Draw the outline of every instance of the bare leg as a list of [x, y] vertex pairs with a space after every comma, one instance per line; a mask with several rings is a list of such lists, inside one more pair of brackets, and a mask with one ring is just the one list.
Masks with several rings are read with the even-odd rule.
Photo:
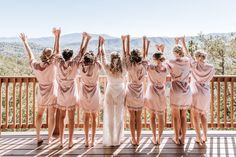
[[132, 145], [136, 145], [137, 144], [135, 136], [135, 111], [129, 110], [130, 116], [130, 124], [131, 138], [132, 138], [131, 141]]
[[181, 133], [181, 138], [180, 141], [181, 139], [181, 144], [185, 144], [185, 139], [187, 126], [186, 115], [186, 111], [187, 113], [186, 109], [182, 109], [181, 111], [180, 109], [180, 113], [181, 127], [181, 131], [182, 135]]
[[55, 122], [56, 118], [56, 113], [57, 109], [53, 107], [52, 107], [48, 109], [48, 117], [49, 121], [48, 130], [48, 144], [50, 144], [52, 140], [52, 135], [55, 127], [56, 121]]
[[85, 147], [88, 147], [89, 145], [89, 123], [90, 113], [84, 113], [84, 124], [85, 138]]
[[60, 120], [59, 127], [60, 131], [59, 129], [60, 137], [60, 141], [61, 147], [63, 147], [64, 139], [64, 131], [65, 127], [64, 129], [65, 125], [64, 127], [64, 121], [66, 114], [66, 110], [60, 110]]
[[42, 123], [42, 117], [45, 109], [44, 108], [40, 108], [40, 106], [38, 109], [36, 121], [36, 134], [37, 142], [38, 144], [44, 141], [42, 139], [40, 136], [40, 132]]
[[95, 112], [96, 113], [92, 113], [92, 136], [91, 145], [93, 148], [94, 144], [94, 141], [96, 132], [97, 122], [97, 113]]
[[177, 144], [179, 144], [179, 128], [180, 124], [179, 123], [180, 117], [180, 113], [179, 109], [173, 107], [172, 110], [172, 117], [173, 127], [175, 135], [173, 138], [173, 141]]
[[151, 127], [153, 136], [152, 139], [153, 144], [154, 144], [158, 143], [156, 141], [156, 122], [155, 121], [156, 117], [155, 113], [151, 111], [150, 114]]
[[207, 118], [206, 114], [200, 114], [201, 118], [202, 127], [203, 131], [203, 134], [202, 141], [205, 142], [207, 141], [207, 128], [208, 130], [207, 123]]
[[202, 143], [201, 138], [200, 139], [201, 136], [200, 127], [200, 123], [199, 119], [200, 121], [199, 114], [197, 111], [193, 110], [192, 111], [193, 115], [192, 113], [193, 117], [193, 122], [196, 133], [196, 142], [200, 144]]
[[71, 110], [68, 111], [69, 123], [69, 146], [68, 144], [69, 150], [73, 145], [73, 141], [74, 127], [74, 122], [75, 124], [74, 119], [75, 109]]
[[134, 116], [136, 116], [135, 120], [136, 118], [137, 132], [137, 142], [136, 140], [137, 144], [138, 145], [139, 145], [141, 134], [142, 127], [141, 118], [142, 110], [140, 111], [136, 111], [136, 115]]
[[58, 109], [54, 112], [56, 112], [55, 115], [56, 115], [55, 118], [55, 127], [53, 133], [53, 137], [58, 138], [59, 138], [59, 126], [60, 120], [59, 122], [60, 116], [60, 110]]
[[161, 138], [164, 128], [164, 115], [166, 114], [162, 113], [164, 114], [159, 114], [158, 117], [158, 135], [157, 144], [160, 144], [161, 142]]

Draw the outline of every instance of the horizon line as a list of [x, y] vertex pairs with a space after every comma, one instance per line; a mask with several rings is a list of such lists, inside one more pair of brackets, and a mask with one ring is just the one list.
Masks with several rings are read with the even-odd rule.
[[[202, 31], [200, 31], [200, 32], [194, 35], [195, 34], [189, 35], [184, 34], [181, 36], [190, 37], [195, 37], [199, 35], [200, 34], [206, 35], [215, 34], [225, 34], [236, 33], [236, 31], [234, 32], [230, 31], [232, 32], [217, 32], [205, 33]], [[167, 38], [172, 38], [180, 36], [178, 35], [172, 35], [166, 36], [162, 35], [158, 36], [149, 36], [144, 34], [143, 36], [135, 36], [129, 35], [133, 38], [143, 38], [141, 37], [146, 36], [150, 38], [154, 37]], [[121, 34], [120, 36], [112, 35], [105, 33], [91, 33], [87, 32], [90, 34], [95, 35], [106, 35], [110, 37], [116, 38], [120, 38], [122, 34], [123, 35], [127, 35], [127, 33]], [[35, 36], [31, 37], [27, 35], [27, 32], [26, 34], [30, 40], [31, 39], [46, 38], [53, 37], [53, 35], [49, 36]], [[66, 35], [77, 34], [81, 34], [85, 31], [81, 32], [77, 32], [69, 33], [61, 34], [61, 37]], [[0, 38], [18, 38], [18, 35], [14, 36], [0, 36]]]

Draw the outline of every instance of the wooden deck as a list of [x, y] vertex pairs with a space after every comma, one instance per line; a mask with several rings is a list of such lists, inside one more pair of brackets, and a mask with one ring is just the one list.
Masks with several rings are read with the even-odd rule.
[[[123, 139], [123, 143], [118, 147], [104, 147], [102, 143], [102, 132], [98, 132], [96, 137], [97, 143], [93, 148], [84, 148], [84, 134], [80, 131], [76, 131], [74, 138], [75, 144], [72, 149], [68, 149], [66, 144], [64, 148], [59, 147], [58, 141], [55, 140], [51, 145], [47, 145], [46, 139], [43, 144], [39, 146], [35, 143], [34, 132], [2, 132], [0, 139], [0, 156], [127, 156], [166, 156], [170, 157], [177, 156], [192, 156], [196, 157], [205, 156], [220, 156], [218, 157], [227, 156], [236, 156], [236, 131], [209, 131], [208, 141], [205, 145], [201, 146], [195, 143], [195, 134], [192, 130], [187, 133], [186, 144], [183, 146], [177, 146], [172, 142], [171, 138], [173, 134], [173, 131], [166, 131], [164, 132], [162, 144], [159, 146], [155, 146], [150, 142], [151, 132], [149, 131], [142, 131], [142, 137], [141, 144], [137, 147], [132, 146], [130, 143], [130, 133], [126, 131]], [[46, 132], [43, 132], [43, 138], [47, 139]], [[66, 137], [67, 140], [67, 134]]]

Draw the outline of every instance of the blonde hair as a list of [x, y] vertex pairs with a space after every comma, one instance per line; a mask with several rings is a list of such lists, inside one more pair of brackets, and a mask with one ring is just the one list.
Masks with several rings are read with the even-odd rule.
[[[123, 73], [121, 72], [123, 71], [122, 66], [121, 58], [119, 54], [119, 53], [114, 51], [114, 52], [111, 53], [111, 59], [110, 66], [110, 70], [113, 74], [117, 72]], [[114, 65], [114, 59], [118, 59], [118, 61], [117, 65]]]
[[44, 62], [50, 62], [50, 60], [53, 54], [53, 50], [50, 48], [45, 48], [42, 52], [41, 56], [40, 57], [41, 61]]
[[200, 50], [196, 50], [194, 53], [195, 58], [196, 58], [200, 57], [204, 59], [202, 60], [205, 60], [207, 56], [207, 54], [204, 50], [198, 49]]
[[184, 57], [184, 53], [183, 48], [182, 46], [178, 44], [179, 45], [175, 45], [173, 49], [173, 53], [174, 52], [180, 56], [180, 57]]

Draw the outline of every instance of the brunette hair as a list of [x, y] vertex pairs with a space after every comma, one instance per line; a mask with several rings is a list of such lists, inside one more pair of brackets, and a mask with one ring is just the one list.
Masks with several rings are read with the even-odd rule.
[[73, 51], [74, 50], [70, 49], [67, 48], [63, 50], [62, 55], [65, 61], [66, 61], [70, 60], [73, 55]]

